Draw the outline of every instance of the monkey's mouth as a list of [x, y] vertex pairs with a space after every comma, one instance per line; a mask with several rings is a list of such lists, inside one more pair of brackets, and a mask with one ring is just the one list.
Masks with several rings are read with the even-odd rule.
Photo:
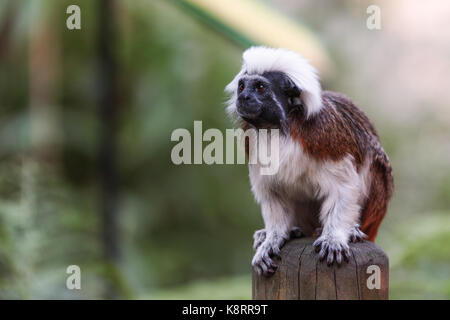
[[245, 121], [247, 123], [256, 128], [267, 128], [265, 129], [273, 128], [277, 128], [277, 126], [276, 125], [264, 120], [264, 119], [259, 116], [252, 117], [244, 116], [241, 115], [241, 119]]
[[256, 127], [258, 127], [260, 124], [259, 114], [245, 115], [240, 114], [241, 119], [250, 124]]
[[240, 117], [244, 120], [248, 122], [249, 122], [256, 119], [261, 115], [262, 111], [262, 109], [260, 108], [251, 107], [247, 106], [240, 106], [237, 108], [237, 112]]

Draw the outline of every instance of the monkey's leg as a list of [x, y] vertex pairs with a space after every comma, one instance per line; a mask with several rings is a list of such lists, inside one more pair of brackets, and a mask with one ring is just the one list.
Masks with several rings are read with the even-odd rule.
[[262, 202], [262, 213], [265, 224], [265, 238], [257, 249], [252, 261], [252, 265], [258, 273], [267, 276], [271, 275], [276, 271], [277, 266], [273, 259], [275, 257], [279, 257], [281, 247], [283, 246], [290, 236], [290, 232], [293, 228], [292, 221], [292, 217], [285, 211], [283, 207], [275, 197]]
[[[263, 243], [266, 237], [266, 231], [265, 229], [261, 229], [254, 232], [253, 239], [254, 239], [253, 248], [255, 250]], [[304, 234], [299, 227], [293, 227], [290, 231], [289, 241], [291, 239], [299, 238], [304, 236]]]
[[350, 183], [342, 183], [339, 185], [335, 185], [334, 190], [328, 194], [323, 203], [320, 213], [320, 219], [322, 223], [322, 235], [312, 244], [315, 246], [321, 260], [326, 259], [328, 265], [332, 265], [335, 260], [340, 265], [343, 259], [348, 261], [350, 254], [348, 243], [352, 230], [357, 223], [360, 208], [358, 204], [358, 186]]

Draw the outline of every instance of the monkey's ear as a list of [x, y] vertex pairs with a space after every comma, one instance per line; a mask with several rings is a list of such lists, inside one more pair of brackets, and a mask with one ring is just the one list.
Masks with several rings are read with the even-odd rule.
[[299, 97], [301, 93], [301, 89], [297, 87], [293, 81], [288, 77], [286, 75], [283, 85], [283, 90], [288, 97], [291, 98], [295, 98]]

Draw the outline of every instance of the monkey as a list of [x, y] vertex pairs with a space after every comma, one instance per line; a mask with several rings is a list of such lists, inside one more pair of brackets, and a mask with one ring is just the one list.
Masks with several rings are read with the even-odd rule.
[[343, 94], [330, 91], [322, 91], [317, 71], [302, 55], [286, 49], [255, 46], [244, 51], [241, 70], [225, 88], [229, 98], [226, 104], [227, 111], [245, 131], [251, 129], [278, 129], [280, 133], [279, 144], [279, 168], [274, 175], [262, 175], [258, 169], [260, 164], [249, 164], [249, 176], [252, 192], [261, 209], [265, 228], [254, 232], [254, 255], [251, 266], [261, 275], [270, 276], [278, 269], [274, 258], [280, 258], [280, 250], [288, 240], [298, 237], [316, 237], [313, 244], [320, 260], [332, 265], [350, 261], [349, 243], [367, 240], [374, 241], [381, 223], [386, 213], [393, 191], [393, 174], [389, 159], [381, 144], [376, 130], [373, 124], [361, 109]]

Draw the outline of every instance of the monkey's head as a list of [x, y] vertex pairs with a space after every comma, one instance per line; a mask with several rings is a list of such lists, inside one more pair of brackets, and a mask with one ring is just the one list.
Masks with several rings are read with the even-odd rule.
[[227, 85], [226, 90], [230, 95], [227, 108], [229, 113], [257, 128], [278, 128], [285, 132], [289, 127], [288, 113], [294, 108], [301, 108], [307, 118], [320, 111], [322, 106], [320, 85], [314, 68], [303, 58], [294, 52], [283, 49], [276, 49], [264, 47], [252, 47], [244, 52], [242, 68], [231, 83]]
[[249, 75], [245, 74], [239, 79], [237, 91], [236, 112], [239, 117], [257, 128], [286, 128], [287, 124], [287, 114], [292, 108], [301, 107], [301, 101], [300, 99], [301, 89], [296, 86], [291, 79], [281, 72], [274, 71], [270, 71], [259, 75]]

